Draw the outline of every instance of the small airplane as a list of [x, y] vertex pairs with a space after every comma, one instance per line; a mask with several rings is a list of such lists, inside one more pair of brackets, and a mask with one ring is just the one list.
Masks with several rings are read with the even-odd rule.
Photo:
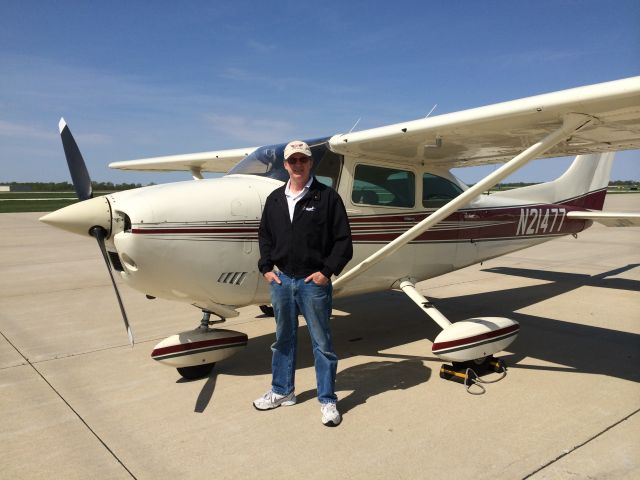
[[[432, 352], [445, 361], [481, 364], [514, 341], [520, 326], [509, 318], [481, 317], [451, 323], [414, 285], [418, 282], [565, 235], [576, 234], [598, 222], [610, 226], [640, 226], [640, 214], [602, 212], [614, 151], [640, 148], [640, 76], [582, 87], [387, 126], [308, 140], [313, 156], [313, 175], [339, 192], [347, 208], [354, 244], [354, 257], [339, 277], [333, 279], [335, 297], [340, 297], [399, 288], [443, 329], [433, 341]], [[82, 201], [41, 217], [44, 223], [96, 239], [108, 269], [132, 346], [133, 336], [113, 274], [114, 269], [126, 284], [148, 296], [189, 303], [204, 312], [199, 327], [167, 338], [154, 347], [152, 358], [175, 368], [186, 379], [208, 375], [215, 363], [242, 349], [248, 341], [244, 333], [211, 327], [237, 315], [239, 306], [260, 305], [264, 312], [269, 312], [269, 290], [258, 269], [258, 226], [266, 197], [289, 178], [282, 162], [285, 143], [264, 146], [116, 162], [109, 167], [127, 170], [191, 172], [194, 180], [156, 185], [92, 198], [91, 183], [82, 155], [63, 118], [58, 125], [68, 165], [78, 197]], [[487, 191], [532, 159], [578, 155], [565, 173], [554, 181], [486, 195]], [[450, 172], [452, 168], [504, 163], [473, 186], [467, 186]], [[223, 177], [203, 179], [202, 172], [225, 173]]]

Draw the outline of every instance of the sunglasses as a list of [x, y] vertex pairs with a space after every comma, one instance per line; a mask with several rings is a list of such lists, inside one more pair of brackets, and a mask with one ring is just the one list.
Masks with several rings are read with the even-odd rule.
[[306, 157], [290, 157], [287, 161], [290, 165], [294, 165], [298, 163], [299, 161], [302, 165], [307, 164], [310, 159], [311, 158], [304, 156]]

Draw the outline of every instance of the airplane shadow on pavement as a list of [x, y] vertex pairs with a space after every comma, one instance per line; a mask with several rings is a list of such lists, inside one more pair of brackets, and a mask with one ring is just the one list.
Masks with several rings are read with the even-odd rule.
[[[542, 280], [548, 283], [470, 295], [447, 299], [446, 308], [452, 307], [467, 316], [504, 316], [519, 321], [521, 328], [520, 335], [508, 349], [512, 354], [499, 354], [512, 368], [588, 373], [609, 376], [640, 383], [640, 371], [636, 368], [640, 354], [640, 335], [616, 329], [616, 318], [605, 317], [593, 319], [588, 301], [574, 306], [578, 312], [584, 312], [584, 316], [592, 325], [521, 313], [517, 310], [569, 293], [581, 287], [592, 287], [640, 292], [640, 281], [613, 277], [640, 266], [638, 263], [629, 265], [595, 275], [591, 275], [530, 269], [498, 267], [484, 270], [494, 273]], [[521, 360], [526, 357], [541, 359], [556, 365], [542, 366], [521, 365]]]
[[[506, 353], [499, 354], [511, 368], [548, 370], [600, 374], [640, 383], [640, 371], [635, 367], [640, 356], [640, 335], [609, 328], [612, 319], [595, 320], [600, 326], [587, 325], [516, 312], [521, 309], [585, 286], [640, 291], [640, 281], [609, 277], [639, 266], [628, 265], [618, 269], [592, 276], [579, 274], [528, 269], [494, 268], [486, 270], [503, 275], [513, 275], [543, 280], [547, 283], [440, 299], [431, 297], [435, 305], [453, 322], [476, 316], [506, 316], [521, 324], [521, 333]], [[404, 355], [401, 347], [410, 343], [433, 339], [441, 330], [419, 310], [402, 292], [389, 291], [336, 300], [333, 307], [347, 314], [332, 318], [332, 332], [338, 357], [344, 359], [356, 356], [377, 357], [382, 359], [339, 370], [337, 375], [336, 390], [353, 392], [340, 400], [341, 410], [347, 411], [366, 402], [368, 398], [390, 390], [410, 388], [431, 379], [431, 371], [422, 361], [440, 361], [431, 354], [429, 342], [425, 343], [424, 356]], [[196, 404], [196, 411], [204, 411], [213, 393], [216, 374], [247, 376], [270, 374], [271, 346], [275, 338], [273, 333], [249, 339], [246, 350], [218, 364], [205, 384]], [[313, 367], [313, 358], [306, 326], [300, 326], [297, 368]], [[519, 365], [527, 357], [545, 360], [554, 366]], [[299, 393], [299, 401], [305, 401], [316, 396], [315, 389]], [[575, 308], [584, 308], [585, 316], [590, 314], [587, 304]], [[269, 387], [267, 378], [265, 388]]]

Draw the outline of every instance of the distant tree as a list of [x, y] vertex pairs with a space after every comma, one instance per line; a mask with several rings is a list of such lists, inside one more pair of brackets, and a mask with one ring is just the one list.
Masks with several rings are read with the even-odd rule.
[[[0, 181], [0, 183], [11, 186], [12, 190], [21, 191], [50, 192], [74, 192], [74, 186], [68, 182], [12, 182], [4, 183]], [[92, 189], [98, 191], [120, 191], [143, 187], [142, 184], [127, 183], [115, 184], [111, 182], [92, 182]]]

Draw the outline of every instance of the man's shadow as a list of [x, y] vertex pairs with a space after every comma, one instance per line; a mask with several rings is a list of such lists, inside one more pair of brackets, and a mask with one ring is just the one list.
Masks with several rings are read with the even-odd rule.
[[[428, 381], [432, 371], [419, 360], [412, 359], [397, 362], [391, 361], [375, 361], [353, 366], [339, 372], [336, 377], [336, 392], [352, 391], [351, 393], [338, 402], [340, 413], [344, 414], [352, 409], [367, 402], [368, 398], [393, 390], [406, 390]], [[317, 394], [316, 389], [311, 389], [297, 395], [298, 404], [315, 398]]]

